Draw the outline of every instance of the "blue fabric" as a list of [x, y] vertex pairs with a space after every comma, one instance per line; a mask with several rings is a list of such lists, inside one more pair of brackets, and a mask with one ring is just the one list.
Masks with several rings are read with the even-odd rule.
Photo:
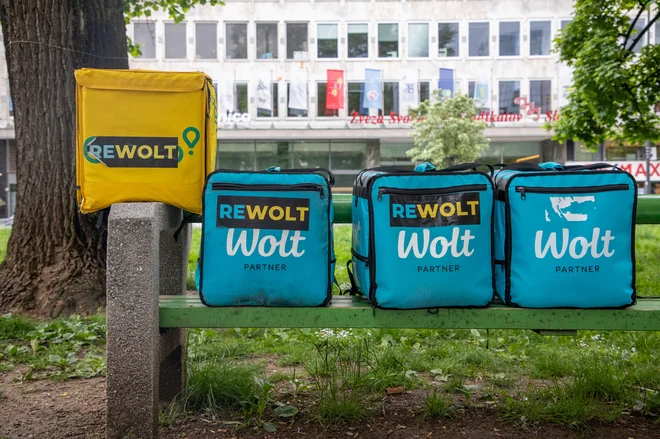
[[353, 196], [353, 263], [356, 285], [360, 293], [369, 297], [372, 303], [382, 308], [405, 309], [464, 306], [486, 306], [493, 299], [492, 231], [493, 188], [490, 178], [486, 174], [472, 172], [456, 173], [431, 172], [425, 173], [390, 174], [380, 171], [366, 171], [357, 179], [368, 182], [368, 196]]
[[362, 107], [367, 108], [382, 109], [383, 107], [381, 72], [382, 71], [374, 69], [365, 69], [365, 80]]
[[[495, 176], [498, 190], [505, 191], [507, 203], [497, 202], [495, 226], [496, 259], [502, 257], [511, 270], [508, 278], [496, 270], [498, 295], [506, 299], [509, 304], [537, 308], [567, 307], [582, 308], [624, 307], [633, 304], [635, 300], [634, 261], [634, 223], [637, 186], [633, 177], [624, 171], [566, 171], [555, 170], [535, 172], [502, 171]], [[510, 247], [507, 255], [507, 242]]]
[[334, 254], [332, 229], [333, 213], [329, 183], [322, 175], [314, 173], [287, 173], [271, 168], [266, 173], [250, 172], [216, 171], [207, 180], [204, 192], [202, 242], [196, 278], [198, 291], [203, 302], [211, 306], [322, 306], [330, 300], [334, 275]]

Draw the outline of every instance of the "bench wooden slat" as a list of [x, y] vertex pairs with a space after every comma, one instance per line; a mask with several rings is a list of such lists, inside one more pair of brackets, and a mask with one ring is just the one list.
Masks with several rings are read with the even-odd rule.
[[331, 306], [323, 308], [289, 308], [241, 307], [213, 308], [204, 306], [197, 296], [160, 296], [160, 327], [219, 328], [250, 327], [259, 328], [376, 328], [483, 329], [593, 330], [660, 331], [660, 298], [639, 299], [635, 306], [619, 310], [547, 309], [534, 309], [512, 308], [496, 304], [486, 308], [458, 309], [441, 309], [431, 314], [428, 310], [387, 310], [373, 309], [365, 299], [334, 295]]

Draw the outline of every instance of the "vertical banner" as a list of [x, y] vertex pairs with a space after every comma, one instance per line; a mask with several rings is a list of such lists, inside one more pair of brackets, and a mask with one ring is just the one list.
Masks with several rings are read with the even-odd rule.
[[307, 111], [308, 109], [307, 73], [305, 69], [292, 69], [289, 91], [288, 108], [293, 109]]
[[272, 111], [272, 85], [270, 79], [265, 77], [260, 77], [258, 81], [257, 88], [257, 108], [269, 111]]
[[416, 107], [419, 103], [420, 98], [419, 95], [419, 84], [418, 70], [412, 70], [407, 72], [402, 79], [400, 85], [400, 95], [399, 93], [400, 101], [400, 112], [403, 116], [409, 114], [409, 107]]
[[363, 100], [363, 108], [383, 109], [382, 89], [381, 74], [381, 70], [371, 69], [365, 69], [365, 80]]
[[479, 74], [475, 83], [474, 96], [475, 108], [490, 108], [490, 101], [489, 78], [486, 73], [483, 72]]
[[344, 87], [344, 70], [327, 70], [326, 99], [326, 109], [337, 110], [344, 108], [344, 99], [345, 94]]
[[452, 97], [454, 93], [454, 69], [439, 68], [439, 78], [438, 87], [441, 91], [441, 95], [444, 97]]
[[221, 84], [222, 90], [220, 90], [220, 101], [222, 109], [226, 112], [233, 112], [235, 109], [234, 82], [229, 80], [223, 80]]

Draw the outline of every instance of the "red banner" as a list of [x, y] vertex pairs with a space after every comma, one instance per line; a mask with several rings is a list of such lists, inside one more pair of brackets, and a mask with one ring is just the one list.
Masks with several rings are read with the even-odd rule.
[[344, 108], [344, 94], [345, 96], [344, 87], [345, 84], [344, 79], [344, 70], [327, 70], [326, 102], [326, 110], [338, 110]]

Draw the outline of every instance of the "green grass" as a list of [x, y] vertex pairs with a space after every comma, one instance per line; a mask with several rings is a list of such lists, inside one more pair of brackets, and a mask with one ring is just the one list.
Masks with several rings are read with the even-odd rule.
[[455, 407], [453, 407], [451, 397], [434, 389], [432, 392], [427, 392], [424, 402], [424, 405], [421, 412], [423, 419], [440, 419], [453, 417], [455, 413]]
[[0, 264], [5, 258], [6, 254], [6, 250], [9, 238], [9, 236], [11, 232], [11, 228], [3, 226], [0, 226]]

